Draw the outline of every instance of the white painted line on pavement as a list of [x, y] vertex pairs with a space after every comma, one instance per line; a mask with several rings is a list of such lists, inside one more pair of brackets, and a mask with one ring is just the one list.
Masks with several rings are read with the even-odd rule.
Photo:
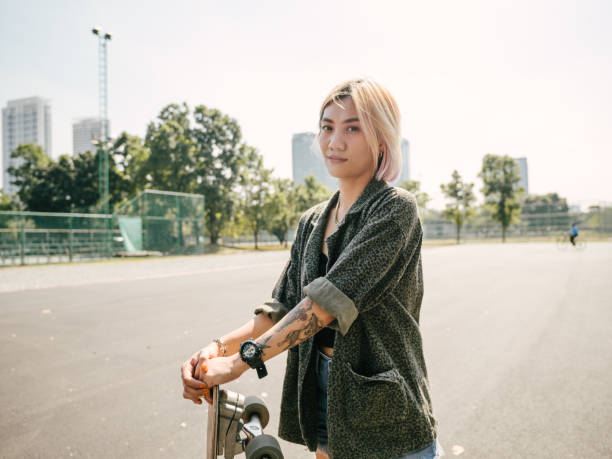
[[0, 293], [5, 293], [19, 291], [37, 290], [48, 288], [58, 288], [78, 286], [101, 284], [130, 281], [135, 281], [197, 275], [246, 269], [249, 269], [272, 266], [283, 266], [286, 262], [286, 260], [278, 262], [272, 262], [256, 264], [230, 266], [204, 269], [200, 270], [184, 271], [130, 277], [130, 276], [83, 280], [65, 283], [56, 283], [50, 282], [45, 285], [33, 285], [29, 284], [20, 286], [0, 285]]

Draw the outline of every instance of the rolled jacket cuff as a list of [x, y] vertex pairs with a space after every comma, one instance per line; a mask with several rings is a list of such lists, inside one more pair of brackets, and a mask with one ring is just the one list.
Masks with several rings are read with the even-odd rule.
[[315, 303], [337, 319], [339, 331], [344, 335], [347, 333], [351, 325], [357, 317], [358, 311], [353, 301], [332, 283], [327, 279], [323, 277], [319, 277], [303, 288], [305, 294]]
[[262, 313], [264, 313], [275, 323], [279, 322], [284, 316], [288, 311], [285, 305], [273, 299], [272, 299], [255, 308], [254, 313], [256, 315]]

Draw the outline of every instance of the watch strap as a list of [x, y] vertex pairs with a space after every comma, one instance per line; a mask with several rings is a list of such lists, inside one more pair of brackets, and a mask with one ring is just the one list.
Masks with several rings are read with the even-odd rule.
[[263, 378], [264, 377], [268, 375], [267, 369], [264, 363], [262, 361], [261, 365], [256, 368], [257, 374], [259, 379]]
[[[251, 367], [251, 368], [256, 369], [258, 376], [260, 379], [268, 375], [267, 369], [262, 359], [262, 347], [256, 342], [252, 339], [249, 339], [240, 344], [240, 350], [239, 354], [241, 359]], [[256, 346], [257, 350], [256, 355], [250, 358], [245, 358], [243, 355], [243, 348], [246, 343]]]

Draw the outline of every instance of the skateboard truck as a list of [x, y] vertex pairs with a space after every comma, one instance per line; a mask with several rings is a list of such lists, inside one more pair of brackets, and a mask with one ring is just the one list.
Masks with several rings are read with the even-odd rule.
[[[255, 396], [246, 396], [229, 390], [220, 390], [216, 385], [211, 392], [213, 403], [208, 408], [207, 441], [207, 459], [215, 459], [219, 456], [223, 455], [225, 459], [231, 459], [236, 455], [245, 452], [247, 459], [284, 459], [278, 441], [272, 436], [264, 434], [263, 430], [269, 422], [269, 413], [264, 401]], [[239, 434], [243, 432], [244, 438]]]

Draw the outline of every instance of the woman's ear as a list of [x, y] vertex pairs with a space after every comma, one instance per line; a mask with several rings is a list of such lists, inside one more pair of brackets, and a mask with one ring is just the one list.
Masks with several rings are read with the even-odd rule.
[[383, 141], [381, 141], [378, 145], [378, 151], [382, 153], [384, 153], [386, 150], [387, 152], [386, 143]]

